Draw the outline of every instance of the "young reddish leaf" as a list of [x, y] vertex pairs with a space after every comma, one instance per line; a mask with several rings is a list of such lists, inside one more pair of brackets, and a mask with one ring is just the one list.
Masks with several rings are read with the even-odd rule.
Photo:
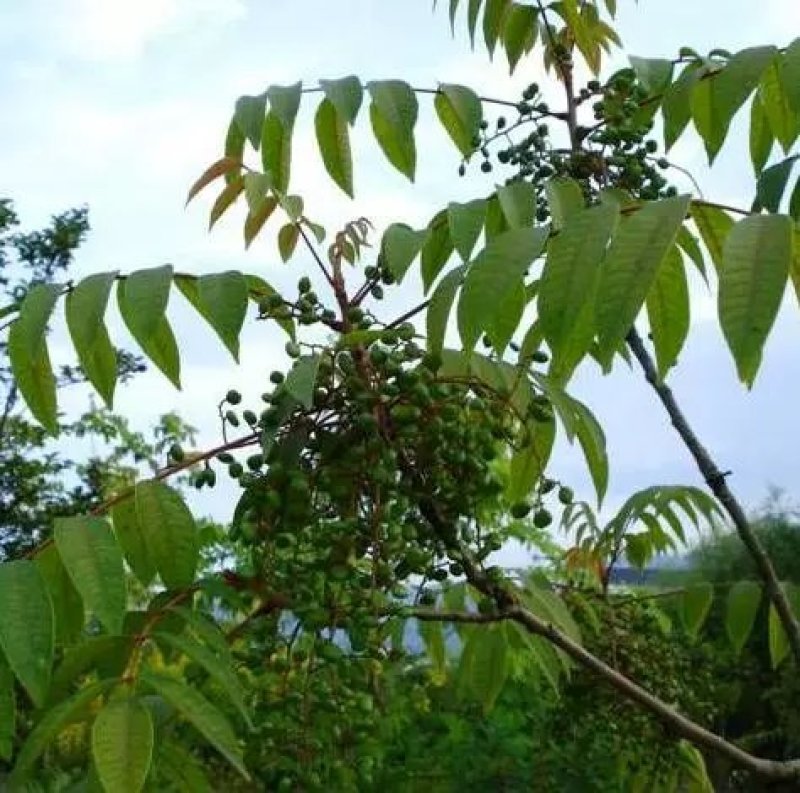
[[187, 194], [186, 205], [205, 187], [218, 178], [227, 174], [241, 167], [241, 161], [238, 157], [225, 156], [208, 167], [192, 186]]

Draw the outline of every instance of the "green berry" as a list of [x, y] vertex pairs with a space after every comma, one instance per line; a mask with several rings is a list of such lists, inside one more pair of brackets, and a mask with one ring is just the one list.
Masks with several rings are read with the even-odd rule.
[[285, 346], [285, 351], [288, 356], [292, 358], [298, 358], [301, 354], [301, 350], [300, 345], [293, 341], [288, 341]]
[[572, 503], [574, 499], [574, 492], [571, 487], [563, 486], [559, 488], [558, 494], [558, 498], [561, 503], [565, 505], [568, 505]]
[[230, 404], [235, 405], [240, 403], [242, 398], [241, 394], [236, 390], [232, 389], [227, 392], [225, 400]]
[[278, 370], [271, 372], [269, 379], [272, 383], [277, 385], [282, 383], [285, 378], [283, 373]]
[[531, 508], [530, 504], [523, 502], [513, 504], [510, 511], [512, 516], [516, 519], [522, 519], [526, 517], [530, 512]]
[[550, 525], [553, 519], [552, 515], [546, 508], [540, 508], [535, 513], [533, 519], [534, 525], [538, 528], [544, 528]]

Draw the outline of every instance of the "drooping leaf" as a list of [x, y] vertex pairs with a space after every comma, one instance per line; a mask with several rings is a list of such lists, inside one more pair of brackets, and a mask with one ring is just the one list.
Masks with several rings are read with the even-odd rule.
[[239, 164], [238, 167], [233, 167], [224, 174], [226, 185], [234, 181], [241, 178], [242, 167], [241, 165], [243, 157], [246, 140], [245, 136], [236, 121], [232, 117], [227, 131], [224, 146], [224, 153], [226, 157], [236, 160]]
[[123, 319], [128, 329], [143, 351], [170, 380], [176, 387], [180, 389], [180, 365], [177, 345], [165, 314], [168, 302], [173, 270], [169, 264], [161, 267], [136, 271], [118, 282], [117, 292], [118, 304]]
[[676, 240], [677, 244], [682, 250], [693, 261], [705, 282], [708, 283], [704, 258], [697, 239], [687, 228], [685, 224], [679, 229]]
[[238, 198], [244, 190], [244, 181], [239, 175], [228, 182], [213, 204], [209, 217], [209, 232], [224, 213]]
[[718, 207], [700, 202], [693, 202], [691, 208], [691, 217], [695, 224], [717, 272], [721, 271], [723, 260], [723, 249], [728, 235], [734, 223], [730, 216]]
[[11, 790], [17, 789], [30, 773], [37, 761], [55, 738], [68, 724], [85, 718], [94, 702], [116, 684], [118, 680], [104, 680], [84, 687], [71, 697], [48, 710], [36, 724], [17, 755], [15, 765], [11, 775], [7, 780]]
[[126, 667], [135, 646], [135, 637], [130, 635], [114, 636], [104, 634], [88, 637], [67, 649], [61, 662], [54, 671], [48, 697], [48, 707], [56, 704], [65, 698], [85, 677], [97, 675], [101, 679], [116, 678], [121, 675]]
[[800, 155], [794, 155], [763, 170], [758, 179], [753, 210], [758, 211], [764, 209], [772, 213], [778, 213], [791, 174], [795, 164], [800, 157]]
[[468, 261], [483, 228], [486, 212], [486, 199], [477, 199], [463, 204], [452, 202], [447, 206], [447, 212], [450, 234], [454, 247], [464, 262]]
[[783, 55], [781, 75], [782, 77], [782, 86], [789, 105], [796, 113], [800, 114], [800, 38], [795, 38], [786, 49]]
[[129, 498], [116, 503], [112, 509], [112, 520], [115, 533], [127, 563], [142, 585], [146, 587], [151, 583], [157, 572], [147, 550], [144, 534], [138, 521], [134, 499]]
[[287, 191], [290, 179], [292, 134], [301, 96], [302, 83], [298, 82], [289, 86], [272, 85], [266, 90], [270, 108], [265, 118], [262, 128], [262, 164], [265, 172], [269, 174], [275, 189], [282, 193]]
[[420, 635], [425, 645], [425, 648], [433, 666], [434, 672], [440, 681], [444, 680], [446, 673], [446, 648], [442, 623], [437, 621], [423, 620], [419, 622], [419, 629]]
[[465, 86], [453, 84], [440, 84], [439, 89], [434, 99], [435, 110], [442, 125], [458, 149], [464, 157], [469, 157], [475, 149], [473, 142], [474, 138], [478, 135], [483, 115], [482, 104], [477, 94], [471, 89]]
[[35, 418], [53, 435], [58, 434], [56, 394], [56, 382], [53, 374], [46, 342], [47, 325], [62, 287], [55, 284], [41, 284], [32, 287], [26, 295], [20, 307], [18, 316], [11, 326], [8, 337], [7, 351], [11, 369], [17, 387]]
[[680, 604], [680, 616], [685, 629], [691, 637], [696, 637], [706, 618], [710, 609], [713, 597], [713, 586], [705, 581], [687, 587], [681, 597]]
[[629, 60], [639, 80], [650, 96], [660, 95], [671, 84], [674, 65], [672, 59], [646, 58], [631, 56]]
[[494, 51], [503, 29], [506, 13], [510, 10], [511, 0], [486, 0], [486, 4], [483, 17], [483, 28], [484, 40], [490, 56], [493, 56]]
[[175, 790], [187, 793], [215, 793], [209, 781], [203, 764], [197, 756], [181, 744], [175, 741], [159, 742], [157, 759], [156, 760], [160, 777], [168, 781], [173, 785]]
[[470, 668], [470, 687], [474, 694], [481, 702], [485, 715], [491, 711], [506, 682], [509, 670], [507, 644], [504, 633], [494, 627], [483, 631], [476, 632], [470, 636], [469, 641], [473, 646]]
[[360, 79], [353, 75], [334, 80], [320, 80], [320, 84], [326, 99], [332, 103], [340, 116], [352, 126], [355, 122], [363, 100], [363, 90]]
[[244, 226], [244, 233], [245, 247], [248, 249], [252, 242], [261, 230], [266, 222], [273, 213], [278, 204], [278, 199], [273, 196], [268, 196], [261, 201], [256, 208], [251, 208], [246, 218]]
[[609, 362], [636, 319], [654, 280], [659, 267], [674, 241], [689, 206], [689, 196], [681, 196], [647, 204], [621, 222], [607, 252], [598, 288], [596, 311], [600, 355]]
[[534, 46], [538, 32], [537, 11], [534, 7], [520, 3], [512, 2], [506, 15], [502, 35], [502, 42], [508, 59], [510, 75], [513, 73], [522, 56], [530, 51]]
[[497, 189], [497, 196], [504, 214], [511, 229], [525, 228], [533, 225], [535, 217], [536, 205], [535, 189], [532, 183], [519, 180], [515, 180]]
[[374, 134], [385, 155], [392, 165], [413, 182], [416, 168], [416, 148], [414, 132], [418, 114], [418, 104], [416, 95], [408, 84], [399, 80], [371, 81], [367, 86], [371, 99], [370, 110], [370, 117]]
[[545, 182], [545, 189], [554, 228], [558, 230], [562, 228], [570, 217], [585, 208], [585, 200], [580, 185], [574, 180], [564, 177], [555, 177]]
[[569, 215], [560, 232], [550, 242], [541, 280], [538, 299], [538, 311], [543, 333], [555, 356], [559, 356], [569, 340], [586, 304], [594, 296], [600, 264], [619, 218], [617, 207], [610, 204], [600, 205], [587, 209], [582, 209]]
[[467, 266], [462, 264], [448, 273], [437, 286], [432, 294], [426, 315], [427, 343], [428, 350], [436, 355], [442, 352], [444, 341], [448, 321], [457, 290], [462, 282]]
[[517, 330], [527, 303], [527, 293], [524, 283], [520, 280], [505, 297], [486, 326], [485, 331], [496, 353], [501, 357]]
[[234, 120], [244, 136], [250, 143], [254, 149], [258, 149], [261, 143], [261, 136], [266, 110], [267, 94], [263, 93], [255, 96], [243, 95], [235, 103]]
[[661, 264], [646, 299], [648, 318], [655, 352], [659, 375], [663, 379], [671, 367], [675, 364], [684, 344], [689, 331], [690, 317], [689, 291], [682, 256], [677, 246], [673, 246]]
[[752, 164], [756, 175], [760, 174], [768, 160], [774, 144], [774, 136], [768, 122], [760, 95], [756, 92], [751, 103], [751, 111], [749, 137], [749, 147]]
[[568, 27], [578, 49], [584, 57], [588, 66], [593, 74], [598, 74], [600, 66], [600, 49], [587, 22], [587, 17], [580, 13], [578, 0], [563, 0], [559, 5], [559, 11]]
[[449, 227], [448, 213], [444, 210], [436, 214], [428, 224], [427, 235], [421, 253], [421, 271], [424, 289], [426, 294], [453, 253], [454, 247]]
[[227, 695], [249, 724], [250, 718], [244, 703], [244, 696], [242, 688], [233, 671], [228, 657], [218, 655], [215, 649], [207, 647], [186, 635], [160, 631], [154, 634], [159, 642], [182, 653], [205, 670]]
[[427, 231], [418, 231], [403, 223], [393, 223], [385, 230], [381, 244], [381, 254], [386, 266], [398, 282], [402, 281], [408, 269], [419, 253], [427, 237]]
[[290, 222], [282, 226], [278, 234], [278, 245], [279, 253], [283, 262], [286, 263], [290, 260], [295, 250], [300, 234], [300, 228], [298, 223], [294, 222]]
[[744, 580], [736, 583], [731, 587], [727, 597], [725, 624], [727, 635], [736, 652], [740, 653], [751, 633], [762, 597], [761, 587], [756, 582]]
[[350, 197], [354, 197], [352, 157], [349, 136], [347, 118], [341, 115], [332, 102], [326, 98], [320, 104], [315, 116], [315, 127], [317, 140], [323, 162], [328, 173], [340, 188]]
[[[193, 304], [198, 311], [210, 324], [237, 362], [239, 358], [239, 337], [246, 315], [248, 296], [247, 282], [239, 271], [228, 271], [203, 275], [196, 280], [197, 302]], [[185, 296], [190, 296], [184, 291]]]
[[774, 47], [752, 47], [736, 53], [721, 70], [718, 74], [697, 81], [692, 92], [691, 103], [692, 116], [698, 132], [704, 140], [710, 163], [712, 162], [721, 148], [727, 135], [730, 124], [735, 114], [758, 85], [763, 73], [774, 57], [776, 51]]
[[112, 405], [117, 375], [116, 352], [110, 341], [104, 318], [111, 288], [118, 274], [112, 272], [99, 274], [87, 277], [80, 282], [67, 294], [65, 308], [67, 325], [81, 365], [87, 377], [110, 409]]
[[723, 264], [719, 279], [718, 306], [720, 324], [729, 347], [735, 359], [740, 379], [750, 387], [760, 366], [763, 347], [777, 314], [787, 282], [792, 256], [792, 220], [782, 215], [752, 215], [737, 223], [727, 236], [723, 253]]
[[66, 570], [54, 544], [50, 543], [37, 551], [34, 561], [47, 587], [52, 605], [55, 624], [55, 639], [57, 644], [72, 644], [78, 637], [83, 627], [84, 621], [83, 603]]
[[50, 680], [54, 649], [54, 630], [53, 607], [45, 582], [35, 564], [28, 560], [15, 560], [0, 564], [0, 648], [14, 673], [37, 707], [41, 707], [45, 701]]
[[57, 549], [67, 571], [87, 610], [95, 615], [110, 634], [120, 634], [126, 605], [126, 593], [122, 553], [111, 530], [111, 526], [104, 519], [88, 517], [57, 518], [54, 525], [54, 536]]
[[681, 74], [666, 91], [662, 103], [662, 112], [664, 120], [664, 129], [665, 151], [669, 151], [684, 131], [691, 117], [691, 94], [695, 84], [700, 75], [697, 63], [691, 62], [685, 67]]
[[182, 588], [193, 584], [199, 556], [197, 532], [193, 517], [178, 493], [167, 485], [156, 480], [148, 480], [137, 483], [135, 495], [136, 516], [144, 538], [148, 554], [167, 588]]
[[139, 793], [144, 786], [151, 765], [154, 741], [154, 729], [149, 709], [135, 699], [119, 699], [107, 703], [97, 716], [92, 728], [92, 757], [100, 780], [107, 793]]
[[244, 778], [249, 780], [249, 776], [245, 767], [241, 749], [231, 726], [225, 716], [196, 690], [175, 679], [145, 671], [141, 676], [142, 682], [150, 687], [194, 726], [207, 740]]
[[551, 454], [555, 438], [556, 428], [555, 422], [529, 422], [525, 444], [516, 449], [511, 459], [510, 472], [507, 489], [507, 498], [511, 504], [525, 500], [543, 473]]
[[784, 89], [783, 66], [781, 58], [776, 56], [769, 67], [765, 70], [758, 89], [765, 116], [774, 137], [783, 149], [787, 155], [800, 132], [800, 115], [793, 110], [789, 103], [789, 97]]
[[306, 409], [310, 409], [313, 403], [313, 395], [318, 373], [321, 357], [314, 354], [299, 357], [286, 377], [283, 387], [295, 400], [303, 405]]
[[521, 281], [527, 269], [540, 254], [547, 238], [547, 229], [529, 227], [509, 231], [491, 240], [477, 256], [467, 272], [458, 305], [458, 323], [460, 335], [466, 350], [472, 350], [481, 332], [492, 323], [494, 316], [510, 293]]

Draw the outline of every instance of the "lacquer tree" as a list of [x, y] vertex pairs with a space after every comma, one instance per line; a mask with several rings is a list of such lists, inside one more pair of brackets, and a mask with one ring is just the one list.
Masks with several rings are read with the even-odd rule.
[[[406, 620], [417, 620], [436, 674], [456, 673], [488, 709], [517, 665], [530, 664], [554, 684], [580, 666], [661, 721], [676, 741], [663, 788], [707, 785], [701, 752], [714, 752], [759, 777], [782, 781], [800, 778], [800, 761], [758, 758], [685, 716], [584, 647], [571, 608], [588, 609], [620, 557], [645, 566], [654, 554], [686, 544], [686, 527], [726, 520], [735, 528], [758, 569], [762, 584], [738, 587], [728, 599], [729, 632], [735, 648], [747, 642], [761, 598], [768, 599], [770, 648], [775, 665], [800, 660], [800, 634], [793, 591], [782, 585], [724, 475], [695, 433], [667, 382], [691, 329], [687, 267], [696, 269], [718, 296], [718, 319], [742, 384], [752, 386], [788, 281], [798, 284], [797, 222], [800, 188], [788, 191], [800, 123], [800, 43], [630, 59], [630, 67], [608, 74], [602, 56], [621, 44], [612, 26], [615, 2], [450, 0], [448, 13], [493, 55], [559, 86], [561, 99], [552, 107], [533, 81], [519, 98], [482, 97], [463, 84], [415, 88], [403, 81], [344, 78], [269, 88], [237, 100], [220, 159], [203, 172], [188, 196], [217, 185], [210, 225], [236, 203], [246, 204], [245, 246], [277, 220], [277, 254], [298, 272], [297, 292], [282, 295], [259, 275], [230, 271], [195, 277], [166, 267], [92, 275], [76, 284], [37, 286], [3, 312], [9, 323], [8, 349], [17, 386], [37, 420], [56, 432], [57, 391], [44, 334], [61, 302], [80, 365], [101, 397], [111, 403], [117, 367], [104, 318], [112, 290], [123, 321], [145, 355], [178, 386], [181, 356], [165, 311], [173, 291], [180, 292], [238, 361], [240, 332], [248, 316], [282, 327], [292, 368], [272, 373], [260, 405], [245, 405], [233, 389], [219, 406], [224, 432], [218, 447], [187, 456], [176, 446], [169, 467], [85, 515], [57, 520], [52, 542], [0, 567], [1, 749], [13, 764], [12, 787], [35, 775], [43, 754], [68, 729], [84, 735], [81, 769], [106, 790], [198, 789], [201, 770], [187, 749], [199, 734], [246, 779], [248, 756], [276, 766], [284, 789], [357, 788], [371, 778], [353, 736], [368, 733], [383, 667], [401, 647]], [[388, 163], [412, 180], [417, 169], [415, 127], [420, 109], [431, 107], [454, 144], [454, 170], [496, 172], [496, 190], [440, 209], [423, 229], [394, 222], [379, 238], [361, 212], [331, 235], [314, 221], [314, 195], [301, 196], [291, 181], [293, 131], [302, 102], [315, 103], [314, 126], [322, 161], [333, 182], [353, 198], [355, 162], [349, 132], [364, 114]], [[548, 464], [556, 433], [578, 444], [601, 503], [610, 473], [603, 431], [588, 406], [569, 394], [572, 375], [593, 360], [609, 373], [626, 360], [653, 388], [653, 410], [664, 410], [703, 476], [708, 490], [657, 483], [631, 496], [605, 526]], [[747, 104], [754, 199], [750, 207], [734, 207], [676, 189], [667, 153], [682, 134], [699, 134], [712, 164], [737, 113]], [[190, 510], [166, 480], [191, 467], [200, 487], [213, 487], [221, 473], [238, 480], [242, 498], [232, 507], [230, 533], [240, 564], [198, 574], [198, 533]], [[573, 543], [556, 574], [512, 575], [492, 563], [492, 555], [512, 536], [536, 544], [557, 515]], [[695, 633], [707, 613], [713, 590], [701, 585], [677, 594], [684, 625]], [[125, 576], [163, 587], [145, 610], [128, 608]], [[398, 317], [382, 307], [387, 292], [420, 289], [418, 306]], [[320, 758], [313, 728], [339, 732], [340, 755]], [[14, 727], [14, 696], [29, 697], [36, 709], [35, 721]], [[461, 641], [458, 664], [451, 663], [443, 625], [455, 624]], [[299, 716], [288, 726], [281, 710], [291, 700]], [[563, 596], [566, 575], [585, 591]]]

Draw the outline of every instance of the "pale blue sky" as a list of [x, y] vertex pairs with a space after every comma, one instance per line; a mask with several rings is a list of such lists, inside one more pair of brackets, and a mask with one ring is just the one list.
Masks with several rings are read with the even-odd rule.
[[[469, 54], [463, 34], [451, 41], [445, 12], [432, 15], [429, 0], [178, 0], [31, 0], [0, 3], [0, 100], [4, 109], [0, 135], [0, 193], [14, 198], [25, 223], [34, 226], [61, 209], [85, 203], [90, 207], [93, 231], [79, 259], [80, 273], [142, 267], [170, 261], [180, 270], [197, 272], [232, 267], [258, 272], [278, 285], [293, 284], [299, 273], [280, 264], [273, 245], [267, 239], [245, 254], [241, 241], [241, 216], [226, 218], [210, 236], [205, 232], [209, 199], [183, 210], [186, 187], [218, 154], [233, 102], [240, 93], [257, 93], [270, 83], [358, 74], [365, 79], [402, 77], [421, 87], [448, 80], [472, 85], [484, 93], [513, 99], [518, 88], [541, 76], [535, 56], [510, 82], [502, 58], [490, 66], [483, 53]], [[770, 482], [800, 494], [800, 416], [796, 408], [800, 379], [800, 358], [796, 350], [800, 317], [794, 302], [785, 310], [767, 350], [758, 386], [749, 394], [737, 382], [717, 326], [707, 319], [714, 306], [707, 298], [699, 303], [699, 319], [672, 383], [701, 436], [724, 467], [735, 471], [731, 483], [749, 506], [761, 500]], [[294, 188], [306, 197], [307, 213], [332, 228], [363, 214], [380, 224], [399, 219], [419, 226], [450, 199], [486, 194], [493, 178], [456, 179], [457, 158], [424, 102], [419, 129], [419, 177], [412, 187], [381, 160], [362, 120], [355, 136], [357, 200], [351, 202], [328, 184], [314, 148], [308, 111], [299, 119]], [[785, 44], [800, 32], [800, 4], [795, 0], [639, 0], [621, 0], [618, 28], [631, 54], [671, 57], [683, 43], [705, 52], [718, 45], [732, 50], [763, 43]], [[281, 336], [258, 325], [246, 331], [242, 368], [234, 369], [208, 330], [178, 306], [171, 308], [184, 354], [184, 392], [178, 393], [153, 372], [119, 393], [118, 407], [142, 425], [159, 412], [176, 408], [201, 428], [204, 441], [215, 440], [214, 404], [227, 387], [236, 385], [254, 396], [261, 392], [269, 369], [283, 364]], [[606, 426], [612, 462], [609, 504], [618, 504], [634, 488], [661, 482], [699, 482], [693, 467], [637, 373], [621, 372], [603, 380], [588, 366], [574, 386]], [[752, 198], [752, 182], [742, 128], [736, 127], [712, 177], [705, 174], [698, 139], [688, 134], [672, 155], [698, 175], [708, 198], [745, 206]], [[574, 483], [580, 496], [591, 496], [579, 453], [560, 446], [553, 472]], [[210, 494], [199, 498], [198, 507], [226, 519], [227, 500]], [[80, 409], [87, 395], [73, 393], [65, 407]]]

